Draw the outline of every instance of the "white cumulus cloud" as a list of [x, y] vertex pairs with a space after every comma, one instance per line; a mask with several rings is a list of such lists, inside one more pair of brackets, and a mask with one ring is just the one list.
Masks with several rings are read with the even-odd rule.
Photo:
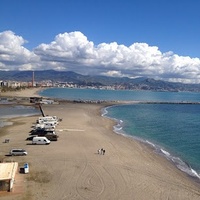
[[[0, 69], [7, 70], [14, 70], [27, 69], [27, 68], [31, 69], [32, 67], [32, 63], [34, 62], [38, 62], [39, 60], [35, 54], [24, 47], [23, 46], [26, 42], [26, 40], [25, 40], [20, 36], [15, 35], [12, 31], [5, 31], [0, 33]], [[25, 66], [29, 66], [30, 67], [25, 67]]]
[[30, 51], [24, 47], [26, 40], [11, 31], [5, 31], [0, 33], [0, 70], [44, 70], [49, 69], [74, 71], [78, 73], [94, 75], [102, 75], [122, 77], [122, 76], [133, 77], [143, 76], [172, 81], [176, 81], [196, 83], [200, 82], [200, 58], [193, 58], [186, 56], [180, 56], [171, 52], [161, 52], [157, 46], [150, 46], [146, 43], [133, 43], [132, 45], [128, 46], [123, 45], [116, 42], [95, 44], [91, 41], [82, 33], [78, 31], [67, 33], [67, 32], [56, 35], [53, 41], [48, 44], [43, 43], [39, 45], [32, 51]]

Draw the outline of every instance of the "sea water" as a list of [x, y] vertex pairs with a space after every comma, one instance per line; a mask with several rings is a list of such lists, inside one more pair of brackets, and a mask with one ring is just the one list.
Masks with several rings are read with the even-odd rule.
[[119, 90], [110, 90], [88, 89], [81, 89], [77, 88], [73, 89], [67, 88], [50, 88], [40, 92], [39, 95], [49, 97], [51, 97], [59, 99], [78, 100], [95, 100], [122, 101], [162, 101], [179, 102], [181, 101], [200, 102], [200, 93], [182, 92], [161, 92], [141, 91]]
[[6, 120], [8, 119], [16, 117], [23, 117], [35, 115], [41, 114], [41, 112], [39, 110], [32, 106], [13, 105], [6, 105], [8, 106], [3, 105], [5, 106], [0, 106], [0, 128], [8, 125], [12, 125], [12, 123]]
[[107, 108], [107, 116], [113, 118], [118, 119], [118, 123], [115, 129], [116, 132], [128, 135], [132, 137], [143, 141], [153, 146], [156, 152], [164, 156], [168, 159], [172, 161], [178, 168], [192, 176], [197, 176], [200, 178], [198, 174], [200, 173], [200, 154], [199, 156], [200, 148], [200, 105], [186, 104], [134, 104], [132, 105], [114, 106]]
[[[164, 156], [176, 165], [181, 170], [192, 176], [200, 178], [200, 120], [200, 104], [173, 104], [179, 102], [200, 102], [200, 93], [182, 92], [161, 92], [139, 91], [123, 91], [80, 89], [53, 88], [42, 91], [39, 95], [57, 98], [73, 100], [92, 100], [127, 101], [161, 102], [163, 103], [155, 104], [151, 103], [145, 104], [145, 103], [125, 105], [117, 105], [106, 108], [105, 116], [115, 119], [118, 122], [114, 130], [126, 136], [134, 138], [153, 146], [156, 152]], [[170, 102], [174, 103], [169, 105]]]

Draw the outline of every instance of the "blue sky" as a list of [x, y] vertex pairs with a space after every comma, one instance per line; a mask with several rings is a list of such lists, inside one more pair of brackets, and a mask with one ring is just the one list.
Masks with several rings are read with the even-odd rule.
[[199, 83], [200, 69], [200, 28], [199, 24], [200, 18], [200, 1], [196, 0], [97, 0], [0, 0], [0, 70], [34, 70], [49, 69], [73, 71], [84, 74], [99, 74], [111, 76], [125, 76], [132, 77], [147, 76], [152, 78], [173, 81]]

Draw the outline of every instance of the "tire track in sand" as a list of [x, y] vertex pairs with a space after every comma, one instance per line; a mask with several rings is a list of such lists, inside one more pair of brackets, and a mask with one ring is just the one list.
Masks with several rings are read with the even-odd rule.
[[105, 185], [102, 178], [97, 172], [91, 165], [88, 161], [85, 150], [83, 150], [84, 152], [84, 167], [77, 179], [76, 184], [76, 191], [79, 196], [84, 199], [94, 199], [100, 195], [105, 189]]

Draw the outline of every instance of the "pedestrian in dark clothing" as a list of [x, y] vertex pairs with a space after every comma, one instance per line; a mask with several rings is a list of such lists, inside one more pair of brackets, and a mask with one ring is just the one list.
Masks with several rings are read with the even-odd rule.
[[103, 154], [103, 148], [101, 148], [101, 154]]

